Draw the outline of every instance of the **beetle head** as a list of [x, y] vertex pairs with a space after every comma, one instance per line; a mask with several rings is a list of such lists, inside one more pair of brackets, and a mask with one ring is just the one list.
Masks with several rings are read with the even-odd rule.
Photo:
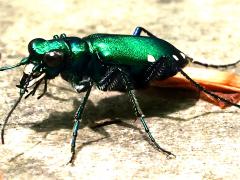
[[36, 38], [38, 39], [34, 39], [28, 44], [29, 57], [27, 57], [27, 60], [23, 75], [20, 81], [20, 84], [16, 87], [22, 88], [27, 87], [27, 88], [43, 80], [52, 79], [56, 77], [64, 68], [65, 62], [71, 54], [68, 46], [66, 42], [62, 39], [45, 40], [40, 38]]

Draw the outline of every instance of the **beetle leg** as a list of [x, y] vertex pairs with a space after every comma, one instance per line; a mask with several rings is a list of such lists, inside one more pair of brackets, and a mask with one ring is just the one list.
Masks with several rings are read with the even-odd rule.
[[86, 77], [84, 77], [83, 80], [77, 83], [72, 83], [72, 85], [74, 88], [78, 93], [85, 92], [89, 89], [92, 83], [91, 82], [90, 78]]
[[48, 83], [47, 85], [47, 79], [44, 79], [44, 88], [42, 94], [41, 94], [36, 98], [38, 99], [42, 98], [45, 94], [47, 91], [47, 87]]
[[43, 79], [39, 80], [41, 81], [38, 81], [32, 91], [28, 93], [25, 97], [26, 100], [31, 94], [33, 97], [36, 91], [40, 85]]
[[145, 131], [148, 135], [151, 141], [157, 148], [157, 149], [166, 154], [167, 154], [168, 157], [177, 157], [174, 154], [169, 151], [168, 151], [163, 148], [157, 143], [155, 139], [152, 135], [144, 119], [145, 116], [142, 111], [140, 107], [134, 92], [131, 81], [129, 79], [128, 75], [120, 69], [119, 70], [122, 76], [123, 83], [124, 83], [129, 96], [134, 108], [135, 114], [140, 120], [143, 126]]
[[73, 132], [71, 142], [71, 151], [72, 155], [70, 160], [69, 163], [73, 163], [73, 161], [75, 158], [75, 150], [76, 140], [78, 132], [79, 127], [81, 122], [82, 122], [82, 114], [87, 101], [90, 94], [91, 90], [93, 84], [91, 82], [91, 87], [90, 85], [86, 93], [83, 98], [81, 103], [74, 116], [74, 121]]
[[141, 32], [143, 32], [147, 34], [148, 36], [152, 37], [156, 37], [157, 39], [157, 37], [147, 30], [145, 28], [141, 27], [136, 27], [133, 34], [135, 36], [140, 36], [141, 34]]
[[227, 104], [240, 108], [240, 105], [239, 105], [228, 100], [224, 98], [219, 96], [208, 90], [204, 87], [202, 86], [187, 75], [183, 70], [179, 68], [180, 69], [178, 69], [181, 74], [189, 81], [198, 89], [203, 92], [209, 95], [215, 99], [219, 101], [221, 101]]

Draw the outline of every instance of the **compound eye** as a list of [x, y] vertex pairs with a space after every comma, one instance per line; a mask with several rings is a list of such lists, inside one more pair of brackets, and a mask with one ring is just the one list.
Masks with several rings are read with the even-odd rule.
[[64, 55], [63, 52], [55, 51], [51, 51], [46, 53], [45, 54], [43, 58], [43, 61], [48, 65], [46, 66], [52, 67], [56, 67], [62, 64], [64, 59]]

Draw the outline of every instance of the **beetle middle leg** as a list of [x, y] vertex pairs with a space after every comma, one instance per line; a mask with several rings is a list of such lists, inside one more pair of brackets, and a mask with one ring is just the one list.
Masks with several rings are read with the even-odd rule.
[[169, 151], [168, 151], [163, 148], [157, 143], [155, 139], [152, 135], [144, 119], [145, 116], [142, 111], [136, 97], [133, 89], [132, 88], [132, 84], [127, 74], [123, 72], [121, 72], [122, 78], [129, 96], [134, 108], [135, 114], [140, 120], [143, 126], [145, 131], [148, 135], [151, 141], [157, 148], [159, 150], [164, 153], [169, 157], [171, 156], [176, 157], [174, 154]]
[[[167, 154], [168, 157], [173, 156], [171, 157], [175, 157], [175, 155], [169, 151], [168, 151], [163, 148], [157, 143], [155, 139], [152, 135], [144, 119], [145, 116], [142, 111], [135, 95], [134, 91], [133, 84], [130, 80], [129, 75], [125, 71], [120, 68], [116, 68], [118, 67], [114, 68], [106, 75], [109, 77], [114, 76], [114, 74], [118, 73], [121, 77], [122, 83], [123, 83], [128, 94], [130, 98], [131, 103], [133, 104], [133, 109], [134, 107], [135, 114], [140, 120], [143, 126], [145, 131], [153, 144], [157, 147], [157, 149], [166, 154]], [[104, 79], [106, 79], [105, 77]], [[104, 82], [103, 80], [102, 82]]]

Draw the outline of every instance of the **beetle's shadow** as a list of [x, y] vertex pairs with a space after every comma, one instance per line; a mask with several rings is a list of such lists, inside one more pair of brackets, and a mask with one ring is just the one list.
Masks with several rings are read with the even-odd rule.
[[[76, 147], [76, 154], [85, 146], [96, 142], [106, 138], [110, 137], [110, 134], [106, 131], [104, 127], [111, 124], [115, 123], [119, 126], [123, 126], [129, 128], [139, 131], [140, 134], [144, 134], [144, 130], [133, 125], [126, 120], [136, 119], [135, 118], [133, 110], [132, 105], [129, 100], [129, 98], [125, 93], [120, 95], [113, 96], [101, 100], [96, 104], [89, 100], [85, 109], [85, 112], [83, 116], [83, 122], [80, 128], [87, 126], [96, 132], [102, 135], [102, 137], [94, 140], [90, 139], [80, 145]], [[212, 112], [203, 113], [194, 117], [189, 118], [179, 117], [171, 117], [167, 115], [181, 110], [186, 109], [195, 105], [199, 98], [199, 96], [196, 92], [174, 89], [168, 89], [150, 88], [146, 90], [137, 91], [136, 95], [141, 107], [147, 118], [152, 117], [159, 117], [160, 120], [162, 116], [175, 121], [184, 121], [191, 120], [199, 116], [207, 115]], [[80, 103], [79, 99], [73, 99], [74, 105], [73, 111], [69, 112], [58, 112], [56, 111], [51, 113], [48, 118], [39, 123], [34, 124], [32, 127], [35, 131], [40, 132], [45, 132], [46, 136], [50, 132], [54, 130], [63, 129], [72, 129], [73, 123], [73, 116]], [[100, 120], [104, 120], [104, 122], [99, 122]], [[222, 111], [214, 112], [215, 113], [219, 113]], [[56, 99], [53, 95], [52, 98]], [[144, 136], [145, 139], [148, 136]]]
[[[198, 94], [194, 92], [190, 91], [171, 89], [149, 88], [145, 90], [136, 91], [136, 95], [140, 105], [143, 111], [147, 118], [152, 117], [166, 117], [170, 113], [171, 113], [194, 106], [194, 105], [198, 99]], [[121, 95], [112, 96], [101, 100], [95, 105], [90, 99], [87, 103], [85, 110], [84, 110], [82, 126], [80, 128], [87, 126], [91, 127], [97, 124], [98, 127], [98, 121], [104, 120], [108, 119], [108, 123], [106, 124], [110, 124], [109, 119], [114, 121], [111, 122], [116, 122], [121, 125], [133, 128], [135, 127], [127, 123], [119, 123], [119, 120], [132, 120], [136, 119], [132, 106], [127, 95], [128, 94], [119, 94]], [[72, 129], [73, 123], [73, 117], [77, 108], [78, 108], [81, 103], [79, 99], [73, 98], [73, 102], [74, 110], [70, 112], [60, 112], [56, 111], [51, 113], [48, 118], [39, 123], [35, 123], [32, 127], [35, 131], [40, 132], [47, 132], [56, 130], [61, 129]], [[180, 118], [174, 120], [185, 120]], [[56, 99], [54, 96], [51, 97]]]

